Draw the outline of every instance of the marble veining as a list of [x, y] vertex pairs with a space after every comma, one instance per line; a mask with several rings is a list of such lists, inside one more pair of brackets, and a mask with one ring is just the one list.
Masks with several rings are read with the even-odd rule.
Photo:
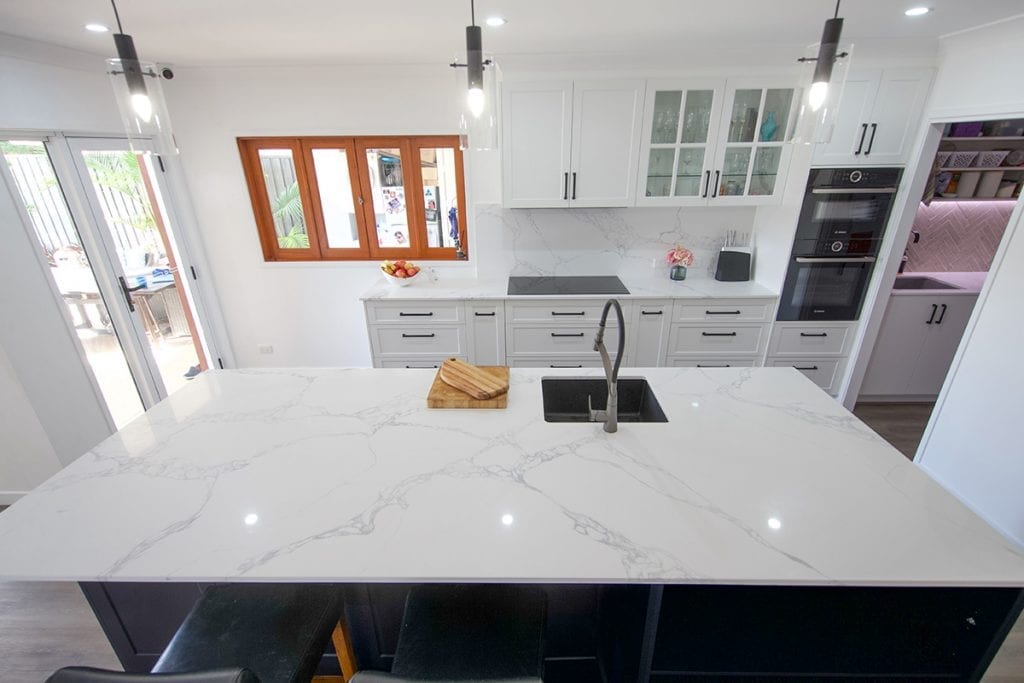
[[601, 371], [513, 369], [507, 410], [427, 410], [424, 399], [434, 375], [431, 370], [307, 369], [210, 371], [62, 470], [0, 516], [0, 579], [242, 581], [479, 581], [728, 583], [802, 585], [1024, 585], [1024, 554], [795, 370], [788, 368], [701, 369], [665, 368], [621, 372], [648, 378], [670, 421], [663, 424], [621, 424], [619, 433], [607, 434], [596, 424], [545, 423], [541, 406], [541, 377], [597, 374]]

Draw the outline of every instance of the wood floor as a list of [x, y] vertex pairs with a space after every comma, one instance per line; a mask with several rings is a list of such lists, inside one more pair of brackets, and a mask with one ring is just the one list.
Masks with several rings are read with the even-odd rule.
[[[37, 683], [62, 666], [77, 664], [119, 669], [118, 661], [76, 584], [63, 583], [0, 583], [0, 683]], [[907, 457], [912, 459], [932, 409], [931, 404], [862, 404], [855, 407], [855, 414]], [[1024, 683], [1024, 615], [1005, 641], [983, 680], [987, 683]]]

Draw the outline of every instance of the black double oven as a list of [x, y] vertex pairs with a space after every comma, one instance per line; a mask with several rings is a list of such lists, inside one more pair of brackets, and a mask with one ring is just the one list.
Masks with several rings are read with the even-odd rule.
[[854, 321], [858, 318], [879, 251], [902, 173], [900, 168], [819, 169], [811, 169], [780, 303], [777, 319], [784, 321], [820, 320], [839, 321]]

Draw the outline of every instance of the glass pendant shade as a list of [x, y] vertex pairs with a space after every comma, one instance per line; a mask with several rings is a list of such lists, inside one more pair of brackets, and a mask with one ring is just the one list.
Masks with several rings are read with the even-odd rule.
[[831, 68], [819, 66], [817, 61], [804, 61], [803, 72], [800, 79], [802, 90], [792, 141], [797, 144], [809, 144], [826, 143], [831, 140], [853, 52], [853, 44], [843, 45], [836, 43], [823, 50], [820, 44], [809, 46], [805, 57], [818, 58], [822, 55], [827, 59], [831, 56]]
[[[172, 133], [158, 69], [154, 64], [131, 59], [114, 58], [106, 60], [108, 72], [127, 137], [133, 150], [139, 153], [147, 153], [154, 151], [159, 154], [172, 155], [178, 152]], [[144, 141], [148, 144], [140, 145]]]
[[[467, 72], [462, 69], [454, 69], [457, 85], [456, 91], [458, 99], [458, 119], [460, 138], [460, 147], [464, 150], [492, 150], [498, 148], [498, 134], [497, 85], [499, 70], [492, 58], [491, 63], [486, 65], [478, 74], [473, 74], [472, 83], [467, 78]], [[487, 61], [487, 57], [482, 56], [483, 61]]]

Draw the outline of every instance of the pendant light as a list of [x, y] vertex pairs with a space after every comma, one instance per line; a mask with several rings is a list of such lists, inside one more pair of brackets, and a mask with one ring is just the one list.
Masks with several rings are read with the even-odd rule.
[[[124, 33], [115, 0], [111, 0], [118, 31], [113, 36], [118, 58], [106, 60], [108, 71], [127, 136], [134, 151], [142, 153], [176, 154], [177, 150], [170, 128], [170, 121], [163, 95], [161, 78], [173, 78], [173, 72], [168, 68], [158, 69], [155, 64], [140, 61], [132, 37]], [[152, 142], [152, 144], [140, 145], [143, 140]]]
[[830, 141], [852, 49], [839, 50], [844, 20], [839, 16], [840, 0], [836, 0], [834, 16], [826, 20], [817, 49], [816, 57], [801, 57], [798, 62], [813, 65], [813, 73], [803, 95], [793, 137], [794, 142], [807, 144]]
[[497, 134], [495, 80], [496, 66], [492, 60], [484, 58], [482, 43], [482, 28], [475, 23], [475, 0], [470, 0], [471, 12], [471, 24], [465, 28], [466, 44], [466, 59], [464, 64], [456, 61], [449, 65], [454, 68], [465, 68], [467, 72], [464, 101], [460, 107], [459, 126], [462, 133], [460, 139], [462, 149], [495, 149], [497, 145]]

